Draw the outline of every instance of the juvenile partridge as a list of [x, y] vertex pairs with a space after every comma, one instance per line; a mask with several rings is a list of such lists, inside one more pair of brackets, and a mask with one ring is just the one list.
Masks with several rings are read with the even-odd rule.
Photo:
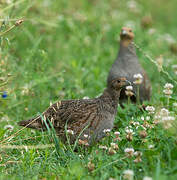
[[[98, 141], [105, 136], [105, 130], [107, 129], [111, 130], [113, 127], [114, 120], [117, 112], [117, 108], [120, 92], [122, 88], [130, 84], [131, 83], [125, 79], [127, 78], [120, 77], [122, 78], [117, 78], [111, 81], [108, 86], [104, 91], [102, 95], [97, 98], [92, 99], [70, 100], [66, 100], [60, 101], [52, 105], [40, 115], [34, 118], [28, 120], [20, 121], [18, 124], [21, 126], [27, 126], [25, 127], [41, 130], [46, 130], [46, 122], [50, 128], [52, 123], [57, 135], [60, 137], [63, 142], [66, 142], [66, 132], [69, 137], [71, 144], [75, 142], [78, 137], [80, 143], [86, 145], [90, 145], [93, 143]], [[44, 119], [46, 120], [44, 123]]]
[[[134, 96], [131, 96], [131, 100], [135, 103], [137, 102], [137, 93], [136, 95], [137, 89], [137, 85], [133, 83], [135, 81], [134, 76], [136, 74], [141, 74], [143, 78], [139, 88], [139, 92], [140, 100], [141, 103], [146, 100], [150, 100], [151, 92], [151, 84], [149, 79], [145, 71], [141, 65], [140, 64], [138, 60], [134, 46], [132, 42], [134, 38], [134, 33], [133, 33], [131, 28], [123, 27], [120, 34], [120, 48], [118, 54], [118, 56], [113, 64], [111, 68], [108, 76], [107, 81], [108, 87], [111, 82], [111, 81], [117, 77], [123, 76], [124, 77], [129, 81], [132, 83]], [[121, 104], [127, 100], [127, 97], [125, 92], [125, 88], [123, 88], [120, 94], [120, 98], [119, 100], [120, 104]]]

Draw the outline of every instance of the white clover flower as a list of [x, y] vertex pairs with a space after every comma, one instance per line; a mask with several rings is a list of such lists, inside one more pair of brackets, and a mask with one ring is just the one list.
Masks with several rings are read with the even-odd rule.
[[133, 122], [134, 127], [135, 126], [139, 126], [141, 124], [138, 122]]
[[126, 153], [134, 153], [134, 149], [132, 148], [127, 148], [123, 151]]
[[85, 139], [86, 138], [90, 138], [91, 137], [87, 134], [84, 134]]
[[141, 124], [138, 122], [133, 122], [134, 127], [135, 126], [139, 126]]
[[79, 139], [78, 142], [79, 145], [89, 146], [89, 144], [87, 140], [83, 140]]
[[158, 114], [154, 116], [154, 119], [159, 120], [161, 119], [161, 115], [158, 115]]
[[149, 149], [153, 149], [154, 148], [154, 144], [153, 146], [152, 144], [148, 146]]
[[172, 89], [172, 85], [171, 88], [169, 85], [168, 88], [164, 89], [163, 92], [165, 95], [170, 96], [173, 92], [174, 91], [170, 89]]
[[115, 143], [110, 143], [111, 146], [115, 146], [117, 144]]
[[143, 177], [143, 180], [152, 180], [152, 178], [147, 176]]
[[135, 94], [132, 92], [133, 88], [132, 86], [126, 86], [126, 91], [125, 92], [127, 96], [133, 96]]
[[134, 152], [134, 154], [137, 158], [137, 156], [142, 156], [142, 152], [138, 151]]
[[134, 77], [136, 79], [142, 79], [144, 77], [140, 74], [134, 74], [133, 78]]
[[137, 151], [133, 153], [135, 154], [133, 155], [138, 156], [138, 152]]
[[126, 90], [131, 91], [133, 90], [133, 86], [126, 86]]
[[109, 147], [108, 154], [111, 155], [112, 155], [116, 154], [116, 151], [111, 147], [110, 149]]
[[150, 120], [150, 116], [147, 116], [146, 119], [148, 122]]
[[112, 155], [116, 154], [116, 151], [111, 147], [110, 149], [109, 147], [108, 154], [111, 155]]
[[111, 144], [111, 148], [115, 149], [119, 149], [117, 144], [115, 143], [111, 143], [110, 146]]
[[174, 87], [173, 84], [169, 83], [166, 83], [164, 87], [166, 89], [172, 89]]
[[109, 148], [107, 146], [99, 145], [99, 149], [102, 149], [107, 150]]
[[114, 131], [114, 135], [118, 136], [119, 134], [120, 136], [120, 132], [116, 131], [115, 133]]
[[130, 97], [134, 95], [135, 94], [131, 91], [125, 91], [125, 94]]
[[125, 128], [126, 129], [131, 129], [133, 127], [130, 125]]
[[147, 109], [145, 110], [149, 112], [149, 114], [154, 114], [155, 110], [156, 109], [152, 106], [148, 106], [144, 109]]
[[145, 120], [144, 116], [141, 116], [141, 120], [145, 121], [143, 120]]
[[134, 156], [138, 156], [138, 152], [136, 150], [134, 153]]
[[121, 141], [121, 140], [120, 136], [119, 138], [120, 132], [116, 131], [117, 132], [114, 132], [115, 137], [116, 136], [114, 139], [114, 141], [118, 141], [116, 140], [120, 141]]
[[133, 139], [133, 134], [135, 134], [132, 129], [128, 128], [126, 128], [125, 131], [127, 133], [126, 138], [128, 141], [132, 141]]
[[133, 78], [135, 79], [134, 84], [137, 84], [138, 85], [142, 83], [143, 81], [143, 76], [140, 74], [134, 74]]
[[4, 129], [13, 130], [15, 128], [11, 125], [8, 125], [4, 126]]
[[169, 115], [169, 111], [167, 109], [163, 108], [160, 110], [160, 115], [163, 116], [168, 116]]
[[164, 121], [174, 121], [175, 119], [175, 117], [171, 116], [165, 116], [167, 117], [162, 117], [161, 120]]
[[140, 156], [139, 156], [134, 160], [132, 160], [136, 163], [142, 162], [142, 160]]
[[125, 129], [126, 133], [128, 133], [131, 134], [129, 133], [133, 134], [133, 130], [131, 129]]
[[103, 132], [106, 133], [110, 133], [111, 130], [109, 129], [104, 129]]
[[172, 127], [172, 123], [175, 119], [175, 117], [171, 116], [163, 116], [162, 118], [161, 116], [161, 121], [160, 121], [165, 129], [168, 129]]
[[123, 172], [124, 176], [123, 177], [124, 179], [133, 180], [134, 173], [133, 170], [131, 170], [127, 169], [129, 170], [124, 170]]
[[68, 128], [67, 133], [70, 135], [74, 135], [74, 131], [69, 129]]
[[173, 94], [173, 91], [169, 89], [164, 89], [163, 92], [166, 96], [171, 96], [169, 95]]

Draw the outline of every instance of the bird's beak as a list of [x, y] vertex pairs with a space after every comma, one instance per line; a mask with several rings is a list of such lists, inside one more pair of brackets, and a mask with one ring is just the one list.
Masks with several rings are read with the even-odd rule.
[[121, 34], [123, 35], [127, 35], [128, 34], [126, 30], [122, 30]]

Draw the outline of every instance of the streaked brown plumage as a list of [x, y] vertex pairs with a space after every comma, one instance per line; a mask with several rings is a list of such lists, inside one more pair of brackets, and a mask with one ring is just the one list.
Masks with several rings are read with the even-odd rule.
[[66, 134], [65, 130], [71, 130], [75, 133], [72, 135], [70, 135], [70, 143], [74, 143], [78, 136], [81, 142], [87, 142], [89, 145], [100, 140], [105, 134], [103, 129], [112, 129], [116, 113], [117, 113], [117, 106], [121, 89], [125, 86], [131, 84], [124, 78], [115, 78], [104, 91], [100, 97], [92, 99], [70, 100], [66, 100], [60, 101], [50, 106], [47, 110], [42, 113], [42, 116], [38, 116], [32, 119], [19, 122], [19, 126], [25, 126], [29, 128], [40, 129], [46, 130], [46, 126], [44, 120], [45, 118], [48, 125], [50, 120], [51, 124], [52, 123], [57, 135], [66, 143]]
[[[107, 84], [109, 85], [114, 78], [121, 76], [126, 77], [126, 79], [130, 81], [132, 83], [134, 94], [131, 98], [132, 101], [136, 103], [137, 100], [136, 97], [137, 86], [133, 83], [135, 79], [133, 77], [134, 74], [141, 74], [143, 77], [143, 81], [141, 85], [140, 86], [140, 101], [141, 103], [146, 100], [150, 100], [151, 92], [151, 84], [147, 75], [145, 71], [139, 62], [136, 53], [134, 46], [132, 43], [134, 36], [134, 35], [131, 28], [123, 27], [120, 34], [121, 41], [120, 42], [120, 47], [118, 55], [110, 70], [107, 80]], [[120, 96], [119, 102], [121, 104], [127, 100], [127, 97], [125, 93], [125, 89], [122, 89]]]

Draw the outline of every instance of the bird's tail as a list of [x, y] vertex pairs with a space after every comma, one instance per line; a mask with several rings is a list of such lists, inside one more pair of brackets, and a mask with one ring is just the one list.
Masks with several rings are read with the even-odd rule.
[[36, 117], [28, 120], [24, 120], [19, 122], [18, 123], [19, 126], [23, 126], [28, 128], [37, 129], [43, 129], [41, 121], [41, 117], [39, 116]]

